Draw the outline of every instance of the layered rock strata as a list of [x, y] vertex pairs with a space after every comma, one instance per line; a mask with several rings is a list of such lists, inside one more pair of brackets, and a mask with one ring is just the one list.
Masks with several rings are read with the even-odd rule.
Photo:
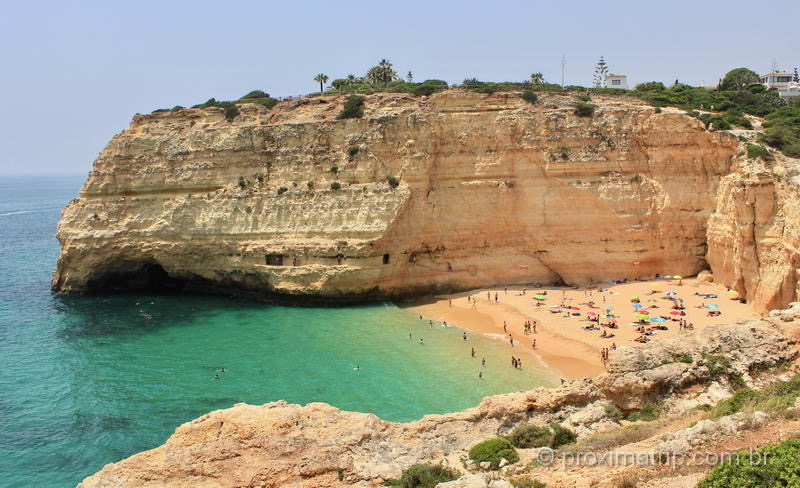
[[[745, 195], [720, 196], [720, 189], [738, 169], [739, 140], [727, 133], [706, 131], [701, 122], [670, 108], [659, 113], [635, 100], [613, 97], [594, 101], [599, 105], [593, 117], [577, 117], [571, 96], [545, 95], [533, 106], [513, 94], [488, 95], [451, 91], [425, 98], [396, 94], [368, 95], [363, 119], [336, 120], [345, 97], [322, 96], [282, 103], [270, 110], [258, 105], [242, 104], [240, 115], [228, 122], [219, 108], [189, 109], [135, 116], [131, 126], [113, 139], [99, 156], [79, 197], [65, 209], [57, 232], [63, 248], [53, 278], [53, 289], [73, 292], [154, 286], [184, 287], [265, 298], [280, 296], [334, 300], [362, 300], [519, 282], [574, 283], [665, 274], [693, 275], [706, 267], [707, 242], [737, 248], [711, 254], [724, 270], [717, 275], [766, 304], [789, 299], [791, 285], [780, 281], [790, 268], [787, 263], [753, 270], [744, 255], [749, 236], [708, 229], [709, 216], [720, 229], [736, 219], [729, 207]], [[759, 275], [779, 272], [758, 287]], [[386, 181], [391, 175], [401, 182], [395, 189]]]

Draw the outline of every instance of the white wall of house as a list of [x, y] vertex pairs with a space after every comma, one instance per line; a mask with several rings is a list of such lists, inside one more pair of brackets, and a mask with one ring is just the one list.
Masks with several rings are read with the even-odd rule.
[[624, 89], [628, 88], [626, 76], [624, 75], [608, 75], [606, 78], [606, 88]]

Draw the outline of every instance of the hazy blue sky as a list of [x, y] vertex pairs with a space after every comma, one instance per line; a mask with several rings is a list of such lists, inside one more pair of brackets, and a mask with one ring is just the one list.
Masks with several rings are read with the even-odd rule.
[[747, 66], [760, 72], [770, 69], [773, 57], [783, 69], [800, 65], [800, 2], [794, 0], [754, 1], [595, 1], [458, 1], [331, 2], [179, 1], [46, 1], [5, 1], [0, 12], [0, 91], [3, 97], [0, 112], [0, 173], [86, 173], [107, 140], [127, 126], [134, 113], [178, 105], [188, 106], [211, 98], [234, 99], [253, 89], [262, 89], [277, 97], [314, 91], [313, 75], [322, 71], [333, 79], [351, 73], [362, 74], [384, 56], [393, 62], [399, 74], [412, 70], [417, 81], [433, 77], [457, 83], [467, 77], [497, 81], [526, 79], [531, 72], [542, 71], [548, 81], [560, 82], [561, 54], [567, 57], [566, 83], [588, 85], [598, 56], [605, 55], [612, 73], [627, 74], [631, 83], [651, 80], [713, 83], [732, 67]]

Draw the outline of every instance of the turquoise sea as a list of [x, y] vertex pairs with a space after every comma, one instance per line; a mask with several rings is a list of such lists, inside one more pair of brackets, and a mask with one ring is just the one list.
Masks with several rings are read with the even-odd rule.
[[[372, 413], [391, 421], [410, 421], [428, 414], [454, 411], [474, 406], [485, 396], [554, 384], [558, 379], [541, 370], [515, 370], [509, 365], [508, 351], [495, 340], [473, 336], [465, 343], [458, 328], [433, 326], [389, 303], [339, 308], [295, 308], [221, 297], [135, 294], [107, 296], [63, 296], [50, 294], [49, 280], [59, 249], [54, 233], [61, 208], [77, 195], [84, 176], [0, 176], [0, 487], [71, 487], [107, 464], [163, 443], [178, 425], [214, 409], [227, 408], [238, 402], [258, 404], [281, 399], [296, 403], [323, 401], [343, 409]], [[488, 360], [485, 368], [469, 355], [470, 346]], [[484, 380], [477, 379], [478, 371], [484, 371]]]

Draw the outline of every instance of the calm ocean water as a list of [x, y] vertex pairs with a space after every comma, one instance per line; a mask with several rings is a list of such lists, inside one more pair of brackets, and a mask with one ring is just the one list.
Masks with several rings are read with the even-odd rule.
[[[49, 280], [59, 249], [54, 234], [61, 207], [77, 195], [84, 176], [0, 177], [0, 433], [0, 487], [71, 487], [106, 464], [163, 443], [178, 425], [214, 409], [227, 408], [238, 402], [258, 404], [281, 399], [297, 403], [324, 401], [343, 409], [374, 413], [387, 420], [410, 421], [426, 414], [454, 411], [476, 405], [483, 396], [554, 384], [556, 379], [544, 371], [516, 371], [508, 365], [507, 353], [493, 340], [476, 337], [464, 344], [457, 328], [431, 327], [391, 304], [336, 308], [291, 308], [241, 300], [212, 297], [128, 294], [113, 296], [71, 297], [50, 294]], [[485, 368], [469, 356], [470, 345], [488, 360]], [[228, 371], [213, 379], [218, 367]], [[478, 370], [484, 370], [485, 379], [477, 380]], [[416, 344], [424, 336], [425, 346]]]

